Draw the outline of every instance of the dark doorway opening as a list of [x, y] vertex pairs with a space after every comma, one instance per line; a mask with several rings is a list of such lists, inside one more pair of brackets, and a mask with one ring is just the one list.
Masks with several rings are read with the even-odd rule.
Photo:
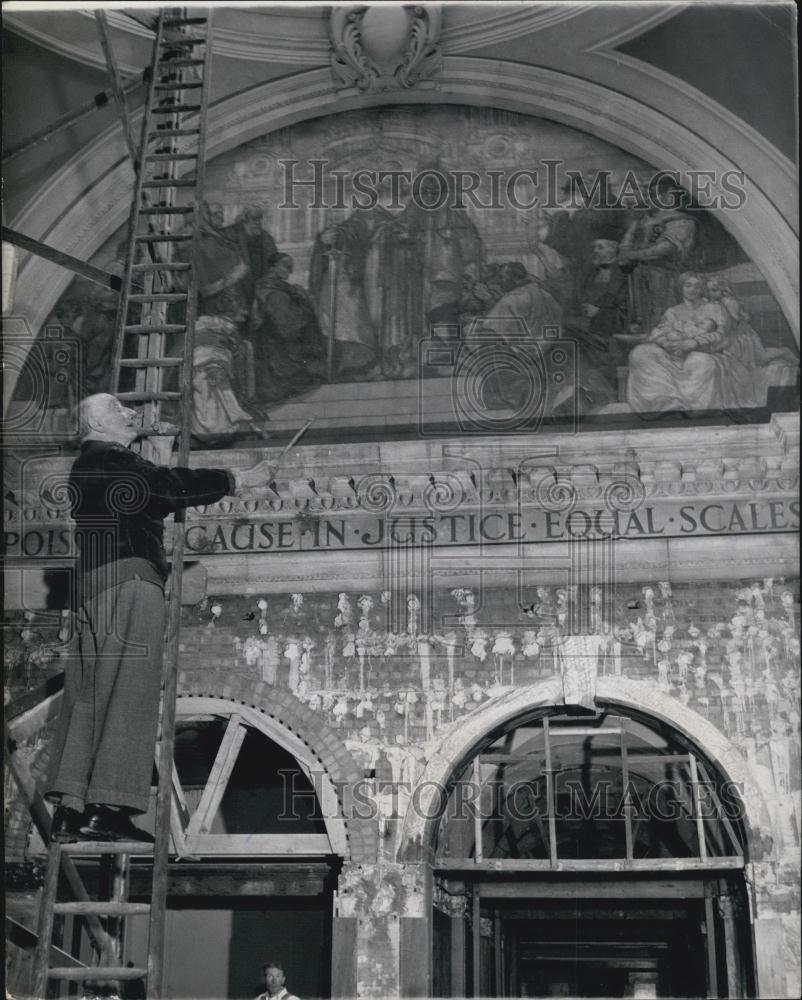
[[489, 997], [747, 997], [755, 995], [747, 903], [742, 873], [694, 876], [592, 874], [543, 877], [502, 875], [478, 878], [452, 872], [436, 877], [433, 970], [434, 995]]

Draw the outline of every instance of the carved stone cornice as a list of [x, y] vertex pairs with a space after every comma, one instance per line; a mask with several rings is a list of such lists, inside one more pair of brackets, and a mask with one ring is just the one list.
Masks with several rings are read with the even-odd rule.
[[[397, 445], [396, 458], [376, 461], [371, 472], [354, 456], [353, 466], [316, 462], [300, 448], [293, 464], [304, 466], [305, 472], [281, 476], [259, 498], [229, 498], [188, 511], [188, 522], [264, 517], [324, 516], [328, 514], [367, 513], [373, 515], [448, 514], [460, 509], [511, 509], [534, 507], [563, 511], [575, 506], [597, 506], [626, 513], [651, 500], [718, 500], [744, 502], [797, 496], [799, 484], [799, 456], [779, 449], [730, 457], [695, 457], [683, 462], [672, 458], [640, 459], [632, 449], [602, 462], [528, 459], [510, 453], [503, 465], [496, 462], [485, 467], [478, 462], [453, 467], [457, 460], [431, 453], [425, 461], [402, 445]], [[14, 499], [6, 504], [5, 521], [9, 529], [36, 524], [68, 524], [70, 459], [54, 458], [26, 464], [24, 483], [5, 481]], [[238, 453], [213, 452], [193, 456], [193, 465], [243, 467], [256, 459], [252, 451], [244, 462]], [[470, 455], [470, 441], [461, 446]], [[270, 449], [264, 449], [264, 457], [271, 458]]]

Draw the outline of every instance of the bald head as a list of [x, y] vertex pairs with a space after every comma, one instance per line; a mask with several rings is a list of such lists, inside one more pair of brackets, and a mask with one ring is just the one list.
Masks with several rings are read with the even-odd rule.
[[124, 407], [115, 396], [107, 393], [97, 393], [85, 398], [79, 403], [78, 410], [79, 433], [81, 441], [90, 440], [111, 441], [128, 447], [137, 436], [139, 423], [136, 411]]

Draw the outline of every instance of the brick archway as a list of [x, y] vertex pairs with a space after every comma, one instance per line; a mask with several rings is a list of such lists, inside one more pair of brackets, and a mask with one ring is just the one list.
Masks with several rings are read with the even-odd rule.
[[[454, 771], [471, 758], [484, 737], [497, 727], [531, 710], [563, 704], [562, 682], [558, 678], [551, 678], [536, 684], [512, 690], [485, 704], [461, 719], [435, 746], [410, 800], [411, 805], [405, 816], [397, 859], [410, 861], [430, 859], [440, 793]], [[724, 734], [699, 714], [646, 682], [615, 677], [600, 677], [595, 695], [599, 703], [636, 711], [670, 726], [693, 742], [710, 762], [740, 789], [751, 861], [762, 861], [771, 831], [770, 815], [758, 783], [740, 752]]]
[[[250, 707], [266, 716], [301, 740], [320, 764], [337, 790], [340, 811], [345, 827], [347, 851], [344, 859], [356, 864], [376, 862], [378, 855], [378, 827], [375, 819], [360, 817], [353, 807], [353, 793], [363, 778], [363, 773], [339, 737], [313, 712], [291, 693], [261, 681], [234, 677], [224, 671], [204, 671], [179, 671], [178, 684], [178, 697], [211, 697]], [[6, 822], [6, 855], [9, 860], [22, 860], [32, 827], [29, 812], [20, 798], [10, 804]], [[31, 762], [31, 770], [37, 781], [47, 772], [50, 755], [48, 742]]]
[[346, 830], [347, 854], [345, 859], [354, 863], [370, 863], [376, 861], [378, 854], [378, 827], [374, 820], [360, 817], [353, 807], [353, 791], [363, 779], [363, 773], [338, 735], [331, 730], [323, 720], [290, 692], [261, 681], [232, 677], [227, 671], [178, 671], [178, 697], [211, 697], [247, 706], [263, 714], [300, 739], [319, 762], [337, 790], [339, 806]]

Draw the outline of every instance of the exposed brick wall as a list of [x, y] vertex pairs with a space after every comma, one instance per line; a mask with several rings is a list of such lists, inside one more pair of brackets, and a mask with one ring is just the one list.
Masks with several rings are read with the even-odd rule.
[[[387, 607], [385, 594], [272, 595], [264, 608], [255, 597], [210, 599], [184, 611], [180, 658], [182, 691], [214, 695], [254, 705], [302, 737], [320, 758], [335, 781], [358, 779], [367, 768], [379, 781], [415, 780], [438, 729], [502, 692], [509, 685], [531, 684], [555, 675], [559, 668], [554, 635], [568, 628], [565, 592], [550, 586], [522, 595], [501, 589], [473, 595], [449, 590], [434, 595], [432, 619], [403, 594], [400, 611]], [[707, 718], [745, 753], [773, 810], [783, 853], [799, 848], [799, 589], [797, 581], [743, 581], [736, 582], [622, 584], [611, 594], [579, 594], [586, 610], [584, 628], [605, 635], [598, 672], [650, 681]], [[61, 667], [60, 650], [46, 628], [21, 619], [9, 621], [10, 667], [7, 690], [16, 694]], [[367, 822], [358, 828], [352, 823], [349, 829], [352, 858], [376, 858], [376, 830]], [[25, 839], [23, 816], [12, 794], [7, 814], [10, 857], [18, 857]], [[43, 771], [45, 741], [38, 739], [25, 748], [37, 773]]]

